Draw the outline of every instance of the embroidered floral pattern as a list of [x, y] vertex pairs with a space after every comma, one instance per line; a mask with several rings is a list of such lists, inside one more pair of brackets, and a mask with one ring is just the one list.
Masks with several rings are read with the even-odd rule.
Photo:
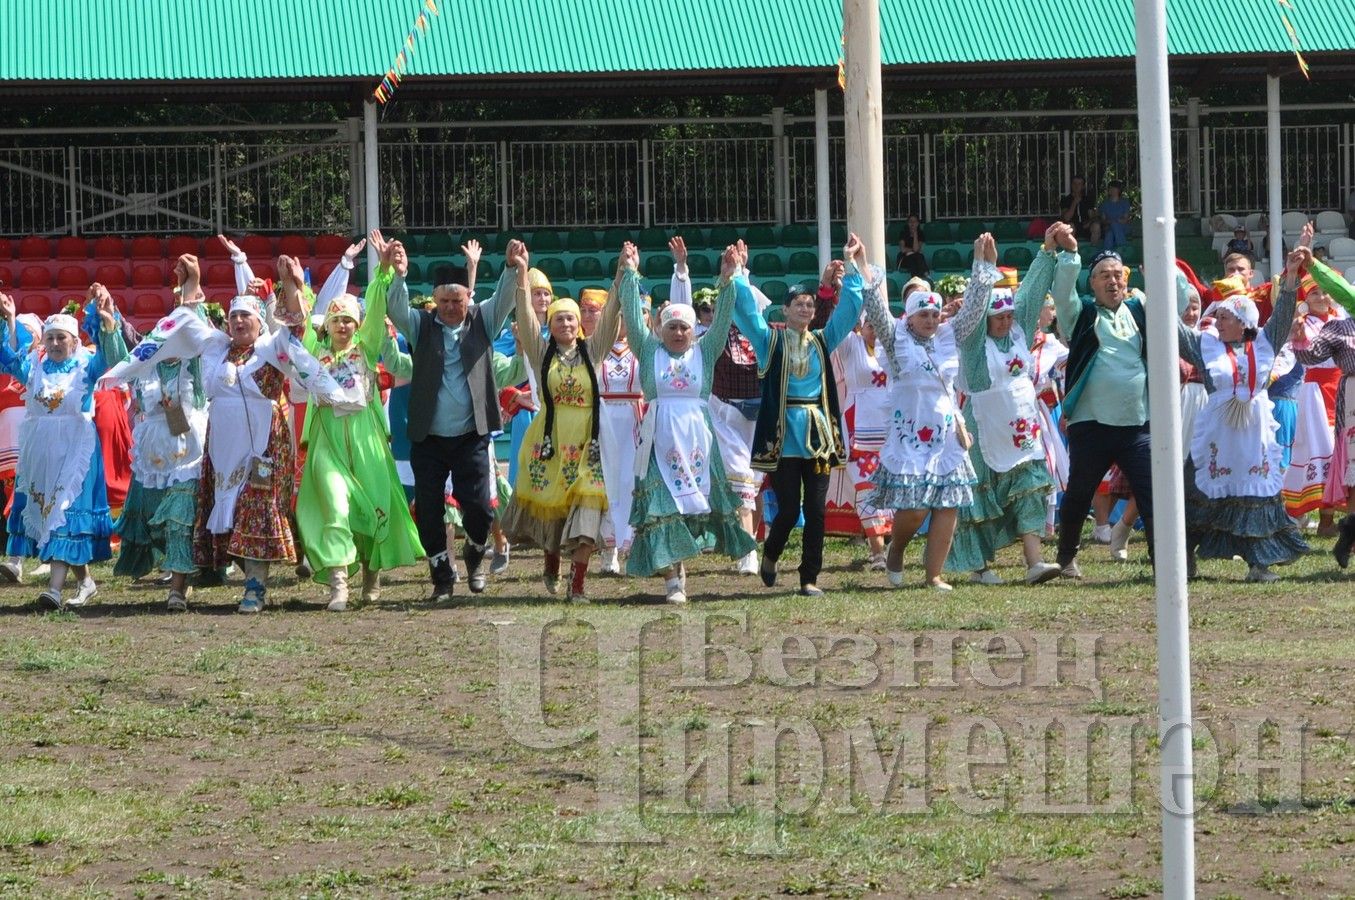
[[527, 468], [528, 479], [532, 489], [536, 491], [544, 491], [550, 483], [547, 477], [547, 465], [543, 457], [543, 447], [542, 443], [535, 443], [532, 448], [531, 456]]
[[575, 377], [572, 369], [561, 374], [553, 394], [553, 400], [555, 404], [582, 408], [588, 406], [588, 392], [583, 382]]
[[1268, 457], [1263, 457], [1260, 464], [1249, 467], [1248, 474], [1256, 477], [1265, 478], [1269, 476], [1271, 469], [1270, 462]]
[[685, 455], [675, 448], [666, 453], [665, 464], [668, 469], [668, 481], [673, 491], [688, 492], [701, 489], [706, 477], [707, 460], [705, 455], [699, 448], [694, 448]]
[[901, 411], [895, 410], [893, 419], [894, 427], [898, 435], [907, 446], [916, 450], [932, 447], [944, 436], [946, 430], [944, 425], [939, 426], [935, 423], [931, 423], [919, 425], [916, 420], [905, 417]]
[[1009, 375], [1014, 378], [1021, 376], [1025, 369], [1025, 363], [1021, 356], [1017, 354], [1008, 359], [1005, 364]]
[[694, 381], [694, 377], [685, 359], [670, 359], [668, 367], [661, 375], [662, 381], [671, 387], [674, 392], [681, 392], [687, 390]]
[[578, 445], [570, 444], [561, 447], [561, 477], [567, 483], [572, 484], [578, 476], [580, 463], [582, 456], [581, 449]]
[[1041, 431], [1040, 422], [1036, 419], [1022, 417], [1008, 422], [1012, 430], [1012, 441], [1015, 448], [1024, 451], [1033, 450], [1037, 445]]
[[1217, 460], [1219, 449], [1216, 442], [1211, 441], [1209, 445], [1210, 449], [1208, 464], [1207, 469], [1211, 478], [1218, 478], [1227, 476], [1232, 474], [1232, 468], [1218, 465]]
[[56, 412], [60, 407], [65, 399], [66, 393], [64, 389], [59, 388], [49, 391], [45, 389], [41, 391], [36, 395], [35, 400], [49, 412]]

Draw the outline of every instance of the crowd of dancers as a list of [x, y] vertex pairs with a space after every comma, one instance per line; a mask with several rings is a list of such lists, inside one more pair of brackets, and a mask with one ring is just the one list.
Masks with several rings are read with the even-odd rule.
[[[1248, 581], [1275, 581], [1278, 567], [1307, 552], [1302, 523], [1311, 512], [1336, 533], [1335, 559], [1345, 568], [1355, 536], [1354, 519], [1334, 520], [1355, 477], [1355, 288], [1312, 256], [1308, 228], [1273, 283], [1252, 287], [1250, 259], [1229, 261], [1228, 276], [1207, 286], [1180, 264], [1174, 297], [1149, 297], [1128, 288], [1128, 269], [1112, 250], [1089, 259], [1089, 297], [1076, 291], [1083, 262], [1072, 226], [1054, 223], [1025, 276], [1000, 266], [991, 234], [975, 240], [971, 276], [942, 293], [917, 276], [904, 287], [901, 316], [890, 311], [884, 274], [854, 234], [819, 279], [769, 299], [751, 282], [743, 242], [724, 248], [714, 285], [694, 286], [682, 237], [673, 237], [670, 300], [655, 307], [646, 293], [634, 244], [623, 245], [611, 287], [558, 298], [521, 241], [510, 241], [493, 295], [475, 303], [474, 283], [438, 285], [426, 303], [410, 296], [406, 248], [376, 231], [348, 248], [317, 294], [296, 259], [279, 257], [276, 284], [256, 278], [240, 248], [221, 236], [236, 268], [236, 297], [214, 322], [193, 255], [175, 261], [178, 307], [143, 336], [125, 322], [106, 287], [93, 283], [78, 308], [38, 320], [0, 293], [1, 454], [8, 546], [0, 577], [19, 582], [32, 558], [47, 569], [39, 603], [57, 609], [88, 604], [99, 592], [89, 566], [118, 553], [114, 576], [162, 580], [169, 610], [187, 610], [192, 583], [220, 583], [233, 566], [243, 575], [242, 614], [265, 608], [272, 565], [295, 566], [328, 588], [328, 609], [349, 609], [351, 578], [365, 603], [379, 598], [381, 573], [427, 559], [433, 599], [449, 600], [459, 580], [474, 594], [509, 566], [513, 548], [540, 548], [544, 591], [585, 603], [591, 559], [600, 554], [603, 572], [660, 580], [668, 603], [687, 603], [687, 563], [704, 552], [729, 556], [732, 569], [776, 587], [790, 535], [799, 526], [798, 593], [819, 597], [825, 534], [863, 538], [867, 567], [895, 588], [910, 581], [947, 592], [954, 574], [995, 585], [997, 552], [1019, 543], [1028, 584], [1083, 577], [1078, 562], [1089, 513], [1119, 559], [1138, 521], [1151, 542], [1153, 519], [1146, 367], [1146, 307], [1174, 307], [1178, 322], [1190, 572], [1197, 558], [1243, 559]], [[379, 261], [360, 300], [347, 290], [355, 261], [369, 240]], [[919, 576], [908, 577], [908, 545], [925, 531]], [[494, 437], [512, 434], [506, 478], [494, 456]], [[1127, 500], [1119, 520], [1109, 522], [1116, 497]], [[474, 274], [480, 248], [463, 247]]]

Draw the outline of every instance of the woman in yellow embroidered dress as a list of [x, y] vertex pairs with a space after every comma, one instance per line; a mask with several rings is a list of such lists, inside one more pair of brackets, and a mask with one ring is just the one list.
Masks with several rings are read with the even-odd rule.
[[599, 388], [594, 360], [600, 360], [617, 338], [619, 318], [615, 289], [611, 291], [593, 335], [583, 338], [578, 304], [567, 297], [553, 301], [545, 311], [549, 335], [538, 339], [543, 327], [529, 300], [528, 284], [524, 273], [517, 297], [518, 340], [541, 389], [541, 409], [530, 425], [520, 449], [513, 496], [504, 518], [503, 530], [513, 544], [534, 543], [545, 551], [544, 582], [551, 594], [559, 592], [561, 554], [569, 553], [572, 563], [568, 596], [571, 602], [586, 602], [584, 587], [589, 559], [603, 539], [603, 523], [608, 507], [599, 443]]

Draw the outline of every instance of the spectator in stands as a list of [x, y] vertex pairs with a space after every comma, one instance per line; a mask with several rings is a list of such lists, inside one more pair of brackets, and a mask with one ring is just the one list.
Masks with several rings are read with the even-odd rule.
[[[1152, 505], [1150, 466], [1151, 443], [1148, 420], [1144, 301], [1127, 297], [1126, 270], [1117, 252], [1103, 250], [1092, 259], [1090, 282], [1093, 298], [1079, 299], [1075, 283], [1059, 281], [1053, 289], [1059, 332], [1068, 336], [1067, 390], [1063, 410], [1066, 419], [1070, 461], [1068, 484], [1060, 509], [1060, 530], [1057, 561], [1067, 578], [1082, 578], [1076, 561], [1083, 528], [1096, 488], [1112, 464], [1118, 464], [1128, 479], [1145, 525], [1151, 553]], [[1184, 312], [1190, 300], [1185, 276], [1177, 273], [1177, 316]], [[1076, 256], [1076, 239], [1063, 242], [1064, 252]]]
[[1098, 208], [1099, 215], [1104, 238], [1102, 244], [1105, 249], [1113, 249], [1127, 244], [1129, 237], [1128, 231], [1131, 220], [1131, 201], [1123, 195], [1124, 183], [1118, 180], [1110, 182], [1107, 188], [1107, 195]]
[[1256, 256], [1256, 249], [1245, 224], [1240, 223], [1234, 229], [1233, 236], [1224, 248], [1222, 256], [1226, 256], [1233, 253], [1242, 253], [1254, 260]]
[[755, 550], [755, 541], [739, 524], [734, 512], [740, 505], [726, 478], [707, 403], [715, 363], [724, 347], [733, 308], [734, 292], [730, 279], [740, 260], [737, 248], [727, 246], [722, 259], [717, 318], [704, 337], [696, 340], [694, 309], [677, 297], [661, 312], [658, 336], [651, 335], [645, 325], [637, 271], [638, 253], [631, 244], [622, 254], [618, 290], [629, 333], [641, 336], [636, 342], [640, 383], [648, 403], [640, 432], [642, 444], [624, 475], [631, 476], [635, 503], [629, 520], [635, 534], [626, 574], [641, 576], [663, 573], [668, 603], [687, 602], [685, 562], [708, 548], [738, 559]]
[[518, 267], [526, 275], [527, 255], [524, 243], [510, 240], [505, 256], [506, 265], [492, 298], [476, 305], [465, 285], [439, 285], [434, 291], [436, 311], [411, 311], [404, 277], [397, 270], [388, 291], [388, 315], [412, 347], [413, 369], [407, 427], [411, 444], [410, 461], [415, 483], [416, 520], [423, 549], [427, 553], [434, 599], [451, 599], [453, 567], [448, 555], [444, 521], [444, 489], [448, 475], [452, 475], [453, 492], [463, 515], [466, 538], [464, 552], [471, 592], [483, 592], [487, 579], [481, 567], [491, 527], [493, 486], [489, 450], [492, 433], [501, 429], [501, 410], [494, 378], [491, 341], [499, 334], [512, 311], [517, 290]]
[[[0, 368], [26, 386], [26, 420], [21, 438], [15, 487], [8, 527], [24, 554], [50, 564], [49, 585], [38, 597], [39, 603], [56, 609], [87, 604], [98, 592], [88, 564], [109, 559], [111, 526], [99, 438], [91, 418], [96, 381], [108, 368], [104, 345], [119, 359], [126, 353], [110, 296], [97, 284], [89, 288], [106, 342], [91, 351], [80, 345], [81, 330], [75, 318], [65, 313], [49, 316], [43, 326], [40, 346], [19, 343], [27, 335], [17, 327], [14, 299], [0, 293], [0, 312], [5, 320], [0, 332]], [[65, 600], [62, 593], [68, 572], [78, 580], [77, 594]]]
[[[843, 280], [840, 300], [823, 329], [810, 329], [817, 302], [807, 285], [792, 286], [785, 299], [786, 328], [774, 330], [766, 323], [745, 275], [735, 275], [735, 322], [753, 345], [762, 377], [762, 399], [754, 430], [752, 462], [756, 470], [770, 473], [778, 509], [767, 536], [759, 574], [767, 587], [776, 585], [776, 564], [803, 510], [804, 528], [799, 576], [801, 596], [823, 596], [816, 582], [821, 569], [826, 492], [831, 468], [843, 464], [847, 454], [830, 354], [855, 327], [861, 311], [863, 275], [867, 272], [867, 252], [854, 233], [843, 250], [853, 267]], [[740, 241], [740, 256], [747, 254]]]
[[906, 272], [915, 277], [926, 278], [930, 272], [924, 251], [924, 233], [917, 215], [910, 214], [899, 242], [899, 251], [896, 257], [896, 271]]
[[[510, 542], [534, 544], [545, 552], [544, 581], [549, 593], [559, 593], [562, 555], [572, 558], [567, 597], [570, 602], [586, 603], [585, 583], [591, 554], [604, 543], [603, 523], [608, 506], [601, 454], [601, 392], [594, 360], [602, 360], [617, 339], [620, 316], [615, 294], [608, 297], [594, 333], [585, 337], [579, 328], [579, 306], [570, 298], [557, 298], [547, 308], [543, 324], [529, 298], [529, 274], [521, 264], [516, 309], [520, 347], [536, 376], [542, 410], [529, 427], [520, 452], [517, 481], [502, 526]], [[621, 250], [621, 265], [638, 264], [638, 250], [628, 242]], [[527, 248], [519, 249], [519, 264], [527, 262]], [[548, 336], [539, 337], [544, 323]]]
[[1093, 243], [1100, 243], [1100, 226], [1093, 201], [1086, 193], [1086, 182], [1082, 175], [1073, 175], [1070, 184], [1070, 192], [1060, 199], [1060, 220], [1073, 226], [1075, 237], [1079, 240], [1089, 240]]

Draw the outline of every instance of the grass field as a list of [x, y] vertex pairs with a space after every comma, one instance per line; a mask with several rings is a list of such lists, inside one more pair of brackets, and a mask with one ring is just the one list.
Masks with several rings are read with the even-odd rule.
[[[253, 619], [234, 614], [238, 586], [198, 591], [186, 616], [163, 613], [161, 589], [116, 584], [105, 569], [100, 604], [78, 612], [39, 613], [31, 602], [38, 588], [5, 588], [0, 603], [0, 894], [140, 896], [446, 894], [1067, 896], [1144, 897], [1160, 892], [1154, 609], [1147, 565], [1108, 563], [1103, 547], [1084, 552], [1085, 583], [892, 591], [858, 564], [863, 548], [830, 541], [825, 600], [811, 601], [728, 574], [726, 561], [704, 558], [691, 571], [692, 604], [679, 614], [659, 601], [660, 583], [593, 577], [590, 608], [550, 603], [539, 586], [539, 556], [524, 553], [484, 595], [436, 608], [422, 601], [422, 569], [396, 573], [379, 604], [341, 615], [323, 612], [324, 588], [286, 578], [270, 594], [282, 604]], [[1355, 630], [1355, 582], [1332, 564], [1327, 540], [1275, 585], [1242, 584], [1242, 563], [1205, 563], [1191, 596], [1197, 785], [1196, 854], [1200, 897], [1355, 897]], [[1244, 773], [1255, 756], [1282, 761], [1257, 782]], [[1016, 555], [1008, 554], [1000, 574], [1019, 581]]]

